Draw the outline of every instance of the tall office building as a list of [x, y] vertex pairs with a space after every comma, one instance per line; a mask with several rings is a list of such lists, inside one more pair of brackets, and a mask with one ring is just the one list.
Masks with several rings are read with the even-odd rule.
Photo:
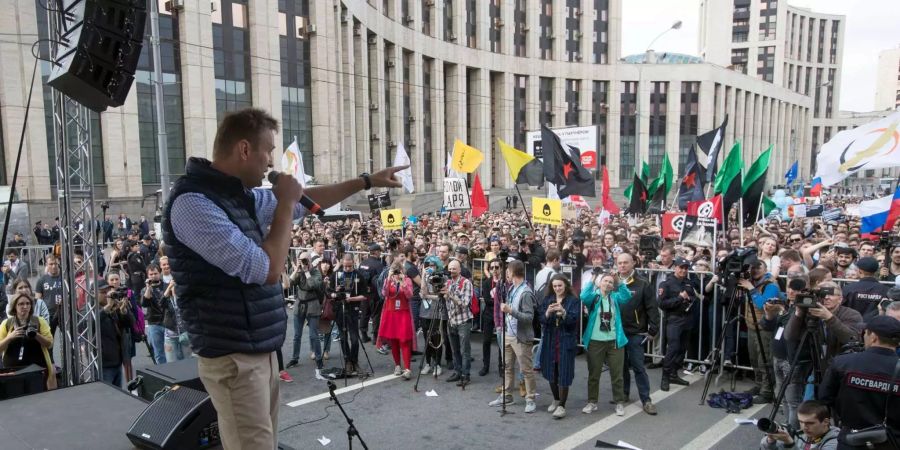
[[883, 50], [879, 55], [876, 83], [875, 100], [875, 109], [878, 110], [888, 109], [892, 110], [900, 108], [900, 46], [891, 49]]

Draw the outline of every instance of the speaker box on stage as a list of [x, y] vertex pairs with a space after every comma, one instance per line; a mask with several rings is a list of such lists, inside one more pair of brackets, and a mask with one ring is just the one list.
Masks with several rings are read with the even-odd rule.
[[57, 36], [51, 36], [51, 40], [58, 41], [59, 46], [49, 79], [48, 84], [88, 108], [100, 112], [110, 107], [117, 107], [123, 105], [134, 80], [134, 75], [142, 48], [144, 31], [147, 19], [146, 0], [63, 0], [50, 3], [59, 9], [54, 12], [55, 20], [59, 23]]
[[185, 359], [169, 363], [150, 366], [137, 370], [137, 374], [142, 380], [138, 388], [138, 394], [143, 398], [149, 401], [153, 401], [155, 394], [167, 387], [179, 385], [200, 391], [205, 391], [199, 376], [198, 367], [196, 358], [185, 358]]
[[220, 440], [216, 413], [208, 395], [204, 392], [181, 386], [174, 386], [149, 405], [133, 424], [127, 434], [132, 444], [141, 449], [203, 449], [218, 444]]
[[4, 400], [21, 396], [39, 393], [46, 391], [46, 385], [44, 379], [44, 368], [33, 364], [25, 367], [4, 368], [0, 369], [0, 400]]

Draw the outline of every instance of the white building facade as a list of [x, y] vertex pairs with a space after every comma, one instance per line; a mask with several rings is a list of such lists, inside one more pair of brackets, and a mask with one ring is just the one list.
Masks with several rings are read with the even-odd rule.
[[[662, 55], [625, 62], [621, 57], [621, 0], [256, 0], [172, 1], [178, 8], [161, 14], [161, 52], [170, 167], [174, 176], [181, 172], [187, 157], [210, 157], [217, 122], [227, 111], [253, 105], [267, 110], [284, 123], [279, 142], [285, 147], [296, 137], [304, 154], [306, 170], [320, 182], [332, 182], [389, 165], [398, 144], [403, 143], [411, 157], [417, 194], [406, 198], [403, 207], [436, 209], [447, 157], [456, 138], [485, 152], [485, 160], [477, 171], [490, 196], [500, 199], [513, 187], [496, 143], [498, 137], [524, 150], [526, 133], [545, 123], [555, 127], [597, 125], [599, 157], [608, 165], [612, 186], [622, 189], [630, 182], [636, 150], [656, 175], [666, 153], [678, 172], [696, 135], [714, 128], [728, 115], [726, 147], [740, 139], [748, 164], [772, 143], [775, 147], [769, 182], [777, 185], [794, 160], [801, 161], [801, 176], [808, 179], [812, 161], [814, 110], [836, 105], [837, 98], [818, 104], [811, 91], [784, 85], [691, 58]], [[97, 197], [111, 201], [110, 213], [153, 212], [139, 200], [159, 187], [151, 60], [146, 41], [136, 81], [125, 105], [94, 116], [94, 144]], [[36, 0], [6, 0], [10, 12], [0, 17], [0, 27], [19, 32], [0, 41], [6, 64], [0, 65], [0, 119], [3, 184], [10, 183], [30, 80], [32, 42], [47, 34], [45, 13]], [[24, 155], [17, 188], [34, 220], [54, 217], [55, 176], [47, 90], [38, 76], [24, 143]], [[803, 65], [802, 81], [819, 85], [832, 62]], [[778, 63], [771, 72], [778, 80], [798, 71]], [[39, 72], [45, 80], [50, 68], [43, 62]]]
[[900, 108], [900, 45], [895, 48], [884, 50], [879, 54], [877, 74], [876, 77], [875, 110], [883, 110], [887, 109], [892, 110]]

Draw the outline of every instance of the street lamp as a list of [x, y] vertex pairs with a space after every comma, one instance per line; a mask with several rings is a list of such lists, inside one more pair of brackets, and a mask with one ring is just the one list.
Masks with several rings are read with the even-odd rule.
[[[641, 87], [643, 81], [642, 76], [642, 66], [638, 65], [638, 71], [639, 75], [638, 84], [636, 88], [636, 113], [635, 150], [634, 148], [635, 157], [634, 170], [639, 173], [641, 161], [640, 148], [641, 120], [640, 96], [639, 95]], [[682, 20], [676, 20], [670, 27], [663, 31], [654, 38], [647, 47], [644, 52], [644, 57], [641, 64], [645, 64], [649, 62], [649, 53], [654, 43], [661, 37], [671, 30], [677, 30], [681, 28], [682, 24]]]

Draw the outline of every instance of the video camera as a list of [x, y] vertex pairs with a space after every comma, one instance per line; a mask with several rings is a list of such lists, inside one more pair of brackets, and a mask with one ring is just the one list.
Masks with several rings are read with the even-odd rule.
[[829, 287], [826, 288], [810, 289], [799, 291], [796, 297], [795, 304], [796, 307], [805, 309], [819, 307], [826, 296], [834, 294], [834, 289]]
[[900, 246], [900, 237], [894, 236], [890, 230], [874, 233], [880, 236], [876, 245], [879, 250], [888, 250], [895, 247]]
[[718, 263], [719, 276], [723, 279], [734, 277], [738, 279], [751, 279], [751, 273], [750, 275], [751, 264], [757, 260], [757, 250], [752, 247], [741, 247], [735, 249], [730, 253], [721, 259]]
[[653, 236], [641, 235], [639, 242], [639, 252], [644, 262], [645, 261], [654, 261], [662, 247], [662, 238], [659, 236]]
[[127, 298], [127, 288], [123, 287], [120, 287], [107, 293], [107, 298], [111, 300], [115, 300], [117, 301], [122, 300]]

